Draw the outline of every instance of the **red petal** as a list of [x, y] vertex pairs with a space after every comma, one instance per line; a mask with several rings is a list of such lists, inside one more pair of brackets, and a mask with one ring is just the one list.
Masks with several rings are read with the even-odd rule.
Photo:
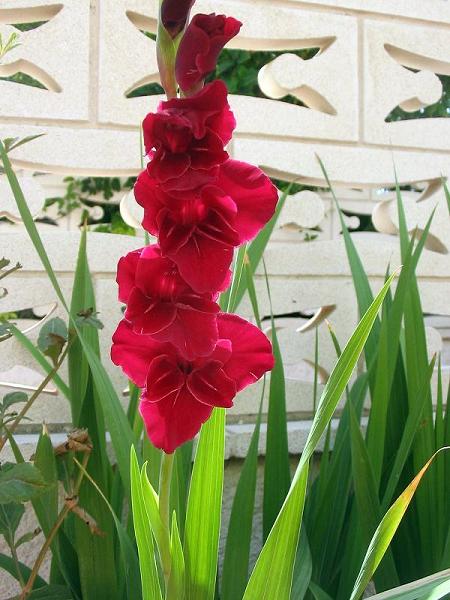
[[258, 168], [243, 162], [230, 159], [220, 167], [219, 176], [217, 186], [233, 199], [238, 209], [236, 218], [233, 225], [240, 235], [240, 243], [253, 238], [273, 216], [278, 199], [277, 190], [268, 177]]
[[192, 236], [194, 229], [194, 225], [184, 225], [175, 221], [168, 211], [162, 211], [158, 219], [159, 223], [159, 242], [162, 252], [171, 257], [179, 251], [185, 245]]
[[134, 191], [135, 198], [138, 204], [143, 207], [145, 211], [143, 225], [146, 230], [153, 235], [157, 235], [158, 228], [157, 225], [157, 216], [163, 206], [161, 199], [161, 193], [158, 189], [157, 183], [145, 170], [140, 173], [135, 184]]
[[120, 259], [118, 264], [116, 281], [117, 281], [119, 288], [119, 300], [124, 303], [127, 303], [130, 294], [135, 284], [135, 276], [137, 267], [142, 250], [141, 248], [130, 253]]
[[172, 302], [159, 300], [158, 298], [150, 299], [142, 294], [138, 288], [134, 288], [133, 292], [131, 293], [125, 316], [132, 324], [133, 331], [138, 334], [144, 334], [153, 335], [165, 330], [173, 323], [176, 317], [177, 311], [175, 306]]
[[136, 271], [136, 285], [147, 297], [165, 298], [165, 299], [178, 297], [181, 293], [190, 292], [189, 288], [179, 274], [178, 270], [174, 262], [166, 257], [162, 257], [160, 249], [156, 244], [143, 249]]
[[180, 391], [174, 393], [160, 402], [154, 403], [146, 401], [144, 396], [140, 404], [140, 412], [145, 423], [148, 435], [153, 444], [167, 453], [173, 453], [180, 445], [196, 436], [202, 425], [210, 416], [212, 411], [212, 407], [196, 401], [184, 386]]
[[214, 181], [218, 172], [218, 167], [216, 166], [210, 169], [200, 169], [196, 170], [192, 169], [187, 170], [181, 177], [175, 178], [168, 180], [164, 183], [164, 189], [169, 192], [172, 191], [179, 191], [192, 190], [200, 186], [205, 185]]
[[166, 355], [162, 355], [155, 358], [150, 364], [146, 381], [146, 386], [145, 397], [147, 402], [159, 402], [178, 391], [185, 385], [185, 375], [181, 372], [173, 358]]
[[209, 131], [197, 142], [192, 144], [190, 151], [191, 168], [197, 170], [201, 169], [206, 170], [213, 168], [215, 166], [226, 162], [229, 156], [227, 152], [223, 148], [223, 141], [218, 135], [211, 131]]
[[220, 314], [217, 319], [219, 331], [219, 338], [230, 339], [232, 346], [232, 355], [223, 367], [228, 376], [236, 382], [238, 391], [255, 382], [266, 372], [271, 370], [275, 364], [271, 345], [267, 337], [255, 326], [236, 315], [228, 314]]
[[167, 152], [164, 152], [160, 154], [159, 153], [147, 164], [147, 170], [150, 176], [155, 178], [159, 182], [164, 182], [181, 176], [186, 172], [190, 165], [190, 158], [188, 153], [175, 154]]
[[[195, 95], [187, 98], [178, 98], [169, 100], [161, 103], [161, 110], [170, 111], [178, 115], [182, 115], [187, 118], [192, 125], [194, 135], [197, 139], [201, 139], [205, 135], [207, 127], [213, 130], [222, 140], [225, 145], [230, 140], [232, 131], [225, 127], [225, 124], [229, 125], [232, 115], [227, 98], [227, 88], [223, 81], [219, 80], [215, 80], [207, 85]], [[182, 56], [179, 50], [178, 56]]]
[[164, 334], [165, 340], [172, 342], [187, 359], [192, 359], [198, 356], [208, 356], [213, 350], [218, 338], [218, 333], [216, 319], [216, 315], [211, 313], [194, 310], [189, 307], [181, 308], [178, 305], [177, 312], [177, 318]]
[[187, 379], [187, 388], [198, 401], [211, 406], [230, 408], [233, 406], [233, 400], [236, 394], [236, 383], [223, 371], [221, 363], [207, 362], [203, 367], [192, 372]]
[[233, 247], [214, 241], [206, 237], [194, 234], [184, 246], [175, 254], [170, 254], [170, 258], [177, 264], [180, 274], [191, 287], [196, 291], [200, 293], [213, 292], [219, 289], [223, 289], [224, 282], [229, 276], [229, 269], [233, 255]]
[[130, 322], [122, 320], [119, 324], [113, 336], [113, 345], [111, 349], [111, 357], [114, 364], [121, 366], [125, 374], [139, 387], [144, 387], [146, 380], [148, 369], [151, 362], [155, 357], [161, 354], [175, 354], [175, 349], [169, 344], [163, 344], [153, 340], [148, 336], [141, 336], [133, 332]]

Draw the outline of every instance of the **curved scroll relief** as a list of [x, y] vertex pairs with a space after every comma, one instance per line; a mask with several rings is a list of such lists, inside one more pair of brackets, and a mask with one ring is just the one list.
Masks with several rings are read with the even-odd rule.
[[287, 198], [285, 204], [277, 222], [277, 227], [284, 229], [300, 230], [317, 228], [322, 222], [325, 216], [326, 211], [324, 202], [318, 193], [308, 190], [303, 190]]
[[[18, 2], [14, 0], [3, 0], [0, 4], [0, 30], [8, 35], [13, 32], [18, 35], [19, 45], [6, 54], [0, 68], [0, 77], [7, 78], [19, 74], [28, 76], [0, 82], [1, 94], [1, 111], [0, 120], [4, 117], [18, 121], [22, 119], [41, 119], [78, 121], [87, 120], [89, 116], [89, 33], [90, 11], [89, 3], [70, 0], [65, 0], [59, 3], [51, 3], [44, 0], [28, 0], [33, 6], [27, 6], [27, 0], [23, 0], [20, 4], [25, 4], [20, 9], [16, 8]], [[20, 24], [33, 24], [32, 28], [28, 27], [20, 31], [16, 30]], [[27, 81], [27, 77], [34, 79], [34, 85]]]
[[[394, 215], [396, 211], [395, 207], [396, 203], [392, 198], [378, 203], [373, 209], [372, 218], [373, 225], [378, 232], [390, 235], [398, 235], [399, 231], [397, 218]], [[424, 229], [416, 224], [423, 220], [420, 215], [420, 211], [414, 211], [411, 203], [407, 203], [405, 206], [409, 234], [419, 240], [424, 233]], [[437, 230], [433, 233], [432, 231], [428, 232], [424, 247], [433, 252], [445, 255], [449, 253], [448, 248], [441, 238], [444, 233]]]
[[[19, 41], [10, 51], [3, 56], [0, 66], [0, 78], [10, 78], [21, 73], [33, 79], [47, 90], [56, 93], [62, 93], [62, 87], [54, 77], [44, 68], [31, 59], [35, 52], [31, 53], [27, 39], [33, 39], [35, 31], [44, 26], [64, 9], [62, 4], [55, 4], [39, 7], [33, 7], [17, 9], [0, 9], [0, 32], [3, 38], [8, 39], [13, 33], [17, 36]], [[17, 25], [30, 23], [37, 24], [27, 31], [17, 31]], [[16, 82], [27, 86], [32, 84], [20, 81]]]
[[47, 22], [56, 16], [63, 8], [63, 3], [51, 3], [43, 2], [42, 6], [34, 6], [15, 8], [0, 8], [0, 24], [19, 24], [28, 23]]
[[[11, 63], [3, 65], [0, 65], [0, 78], [5, 78], [20, 74], [25, 74], [37, 81], [47, 90], [56, 93], [61, 93], [62, 89], [55, 79], [44, 70], [40, 68], [35, 64], [27, 60], [20, 59]], [[24, 83], [25, 86], [30, 84]]]
[[[327, 98], [329, 92], [321, 70], [316, 68], [315, 59], [305, 60], [292, 53], [285, 53], [266, 65], [259, 71], [258, 80], [260, 88], [265, 95], [274, 99], [279, 99], [289, 95], [293, 96], [301, 101], [309, 108], [333, 116], [337, 115], [337, 110]], [[328, 43], [329, 47], [333, 42]]]
[[[398, 105], [406, 112], [413, 112], [430, 105], [438, 102], [442, 95], [443, 91], [442, 83], [435, 73], [450, 74], [450, 63], [448, 63], [417, 54], [408, 51], [387, 43], [383, 46], [387, 53], [392, 58], [402, 67], [404, 67], [401, 78], [404, 98]], [[409, 71], [409, 69], [417, 70], [417, 72]]]
[[[143, 33], [149, 33], [156, 37], [157, 27], [157, 21], [156, 19], [131, 10], [126, 10], [125, 15], [134, 27]], [[160, 84], [160, 76], [155, 62], [153, 62], [151, 72], [141, 77], [127, 87], [123, 94], [128, 98], [130, 94], [141, 87], [150, 84]]]

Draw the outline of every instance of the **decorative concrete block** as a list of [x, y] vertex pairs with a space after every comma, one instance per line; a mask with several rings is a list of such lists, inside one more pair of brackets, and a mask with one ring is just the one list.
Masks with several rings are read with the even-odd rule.
[[[444, 118], [406, 120], [386, 123], [385, 118], [398, 105], [409, 113], [439, 101], [442, 94], [442, 85], [435, 73], [446, 75], [450, 74], [450, 63], [447, 59], [450, 34], [446, 28], [400, 23], [390, 23], [366, 20], [364, 26], [365, 52], [364, 61], [364, 141], [378, 144], [449, 151], [450, 121]], [[410, 69], [419, 70], [414, 73]]]

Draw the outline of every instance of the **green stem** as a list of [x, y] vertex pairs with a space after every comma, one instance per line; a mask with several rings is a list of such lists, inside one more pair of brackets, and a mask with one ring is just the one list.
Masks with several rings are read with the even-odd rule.
[[13, 540], [12, 538], [11, 543], [9, 546], [10, 550], [15, 566], [21, 588], [23, 589], [25, 585], [25, 582], [23, 578], [20, 566], [16, 549], [14, 543], [14, 538]]
[[166, 585], [170, 574], [171, 566], [170, 539], [170, 491], [175, 453], [167, 454], [163, 452], [162, 455], [160, 475], [159, 486], [159, 510], [162, 522], [166, 532], [166, 543], [167, 547], [160, 549], [162, 563]]

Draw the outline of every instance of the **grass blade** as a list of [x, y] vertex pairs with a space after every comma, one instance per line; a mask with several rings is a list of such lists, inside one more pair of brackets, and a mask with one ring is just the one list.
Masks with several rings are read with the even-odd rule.
[[431, 592], [437, 587], [444, 583], [447, 584], [450, 582], [450, 569], [448, 569], [419, 580], [400, 586], [394, 589], [383, 592], [367, 599], [368, 600], [417, 600], [420, 598], [427, 600], [422, 596]]
[[427, 376], [424, 380], [423, 387], [419, 395], [418, 400], [412, 407], [407, 419], [403, 432], [401, 441], [397, 451], [395, 459], [382, 501], [382, 512], [386, 511], [391, 501], [413, 444], [416, 433], [419, 428], [425, 404], [429, 400], [430, 386], [430, 382], [434, 369], [436, 357], [434, 356], [429, 366]]
[[303, 513], [308, 475], [309, 461], [336, 408], [366, 342], [385, 296], [393, 279], [392, 275], [381, 290], [358, 325], [342, 353], [323, 391], [316, 414], [288, 495], [258, 559], [245, 592], [244, 600], [288, 600], [290, 596], [292, 577]]
[[[324, 165], [320, 158], [317, 156], [321, 169], [331, 193], [337, 209], [341, 225], [346, 250], [356, 294], [359, 310], [360, 318], [366, 312], [373, 300], [373, 295], [370, 286], [369, 281], [364, 269], [363, 265], [347, 227], [342, 213]], [[380, 330], [380, 320], [377, 318], [374, 323], [371, 334], [370, 334], [365, 347], [366, 365], [370, 366], [377, 352], [377, 342]], [[374, 374], [372, 374], [370, 385], [372, 389], [375, 382]]]
[[289, 490], [291, 480], [290, 474], [287, 427], [285, 378], [282, 358], [273, 315], [270, 287], [265, 265], [263, 260], [264, 271], [271, 312], [271, 329], [272, 347], [275, 360], [275, 365], [270, 375], [269, 404], [267, 420], [266, 449], [266, 457], [264, 465], [263, 523], [263, 541], [267, 538], [281, 508]]
[[275, 327], [272, 322], [272, 346], [275, 359], [275, 365], [270, 375], [269, 406], [267, 421], [266, 456], [264, 467], [263, 525], [263, 539], [266, 539], [274, 523], [290, 487], [290, 472], [287, 433], [287, 419], [285, 401], [285, 384], [284, 371], [281, 354]]
[[358, 600], [362, 595], [389, 546], [422, 478], [438, 453], [442, 450], [449, 448], [443, 448], [434, 454], [425, 464], [384, 516], [373, 537], [369, 546], [354, 587], [350, 600]]
[[248, 451], [241, 472], [232, 504], [223, 564], [221, 590], [221, 600], [234, 600], [242, 598], [248, 579], [249, 562], [252, 530], [257, 477], [258, 455], [262, 406], [265, 384], [265, 379], [260, 402], [260, 406], [258, 415]]
[[[350, 405], [350, 423], [352, 458], [353, 477], [357, 510], [358, 528], [361, 534], [362, 548], [366, 547], [372, 536], [382, 516], [372, 465], [366, 445], [364, 441], [354, 409]], [[375, 575], [375, 581], [377, 588], [386, 589], [400, 584], [393, 559], [392, 552], [388, 552], [383, 562]]]
[[302, 525], [300, 536], [294, 569], [293, 577], [293, 581], [291, 593], [291, 600], [303, 600], [310, 586], [313, 567], [312, 557], [305, 527]]
[[183, 551], [178, 527], [177, 522], [176, 513], [174, 512], [172, 517], [171, 536], [171, 549], [172, 563], [166, 596], [166, 600], [184, 600], [185, 594], [185, 567]]
[[225, 434], [225, 410], [215, 408], [211, 417], [202, 427], [192, 474], [188, 500], [185, 530], [184, 551], [186, 570], [186, 600], [210, 600], [214, 598], [217, 569], [218, 550], [221, 516], [222, 495], [223, 491]]
[[118, 518], [107, 498], [103, 493], [100, 488], [80, 463], [74, 458], [77, 465], [98, 493], [105, 503], [114, 521], [120, 544], [120, 557], [122, 562], [126, 580], [127, 597], [131, 600], [137, 598], [141, 598], [142, 592], [140, 583], [139, 564], [135, 548], [128, 535], [124, 527]]
[[132, 508], [135, 532], [138, 549], [142, 588], [142, 600], [162, 600], [162, 596], [159, 582], [154, 550], [153, 540], [150, 525], [145, 508], [141, 484], [141, 478], [136, 453], [132, 445], [130, 459], [131, 489]]

